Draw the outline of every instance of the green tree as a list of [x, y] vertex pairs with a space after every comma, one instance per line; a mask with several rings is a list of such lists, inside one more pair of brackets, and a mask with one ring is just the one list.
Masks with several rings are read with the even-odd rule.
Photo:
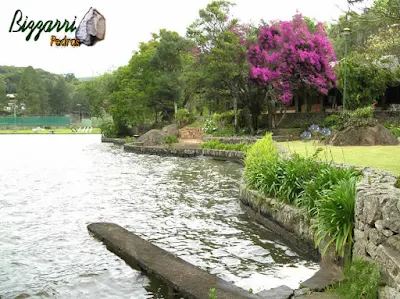
[[6, 101], [7, 103], [6, 93], [7, 93], [6, 89], [6, 85], [3, 78], [1, 76], [0, 78], [0, 111], [4, 109], [4, 105], [5, 106], [7, 105]]
[[52, 114], [61, 115], [65, 114], [70, 111], [69, 110], [70, 105], [71, 93], [65, 81], [64, 77], [60, 76], [52, 89], [52, 90], [49, 96], [49, 104]]
[[[348, 96], [346, 99], [346, 107], [353, 109], [370, 105], [378, 101], [379, 98], [383, 97], [389, 82], [394, 82], [396, 79], [396, 70], [389, 68], [386, 60], [376, 56], [369, 56], [362, 53], [352, 52], [347, 58], [347, 81], [346, 88]], [[341, 63], [338, 71], [339, 75], [338, 87], [343, 91], [344, 77], [344, 64]]]
[[17, 91], [18, 97], [17, 97], [19, 104], [26, 104], [26, 114], [38, 115], [42, 114], [42, 108], [44, 104], [48, 99], [48, 95], [46, 91], [42, 80], [37, 74], [35, 70], [30, 66], [23, 71], [18, 87]]

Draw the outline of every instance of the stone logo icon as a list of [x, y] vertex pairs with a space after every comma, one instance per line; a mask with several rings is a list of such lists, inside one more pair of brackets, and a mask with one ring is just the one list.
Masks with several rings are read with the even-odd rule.
[[106, 26], [106, 21], [103, 15], [96, 9], [91, 7], [83, 18], [78, 27], [75, 34], [76, 38], [83, 44], [87, 46], [91, 46], [95, 45], [99, 41], [104, 40], [105, 36]]

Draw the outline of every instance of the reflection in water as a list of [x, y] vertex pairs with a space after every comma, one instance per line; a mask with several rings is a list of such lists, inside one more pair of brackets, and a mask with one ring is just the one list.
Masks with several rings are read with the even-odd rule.
[[255, 292], [284, 284], [296, 288], [300, 281], [313, 275], [318, 266], [284, 242], [278, 236], [248, 219], [238, 204], [238, 183], [242, 174], [242, 167], [237, 164], [201, 158], [193, 159], [170, 158], [122, 153], [122, 148], [100, 143], [100, 136], [68, 135], [1, 135], [2, 146], [0, 150], [1, 180], [0, 199], [0, 293], [5, 298], [25, 297], [29, 294], [33, 298], [49, 297], [58, 298], [166, 298], [164, 287], [129, 267], [88, 234], [86, 227], [89, 223], [101, 221], [114, 222], [132, 231], [155, 244], [208, 271], [245, 289], [252, 288]]

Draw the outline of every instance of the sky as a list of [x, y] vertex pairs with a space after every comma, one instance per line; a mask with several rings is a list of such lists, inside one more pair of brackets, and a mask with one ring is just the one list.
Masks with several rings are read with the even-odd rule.
[[[58, 74], [74, 73], [76, 77], [97, 76], [127, 64], [134, 50], [137, 50], [139, 43], [151, 39], [151, 33], [155, 33], [164, 28], [185, 35], [186, 29], [198, 16], [199, 10], [205, 7], [212, 0], [147, 0], [143, 1], [127, 0], [71, 0], [67, 1], [41, 0], [15, 0], [11, 1], [0, 1], [0, 65], [9, 65], [23, 67], [30, 66]], [[104, 40], [91, 47], [83, 45], [79, 47], [62, 47], [50, 46], [50, 39], [53, 34], [58, 38], [74, 38], [74, 33], [56, 32], [47, 33], [43, 32], [38, 40], [34, 42], [33, 35], [29, 41], [24, 40], [29, 30], [22, 32], [9, 32], [15, 12], [21, 9], [23, 17], [21, 25], [27, 16], [29, 21], [52, 21], [58, 20], [73, 22], [76, 15], [76, 27], [91, 6], [95, 8], [106, 18], [106, 35]], [[256, 24], [262, 19], [266, 20], [289, 19], [298, 11], [302, 14], [321, 21], [333, 21], [348, 8], [346, 0], [235, 0], [236, 5], [231, 13], [234, 17], [246, 22], [250, 21]], [[14, 24], [13, 30], [19, 29], [18, 25]]]

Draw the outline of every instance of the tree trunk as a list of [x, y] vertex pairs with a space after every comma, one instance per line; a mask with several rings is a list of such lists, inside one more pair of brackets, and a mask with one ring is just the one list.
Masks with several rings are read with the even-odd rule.
[[178, 110], [178, 109], [176, 100], [175, 102], [174, 100], [174, 110], [176, 114]]
[[239, 131], [238, 124], [238, 105], [237, 96], [234, 96], [234, 127], [235, 135], [238, 135]]

